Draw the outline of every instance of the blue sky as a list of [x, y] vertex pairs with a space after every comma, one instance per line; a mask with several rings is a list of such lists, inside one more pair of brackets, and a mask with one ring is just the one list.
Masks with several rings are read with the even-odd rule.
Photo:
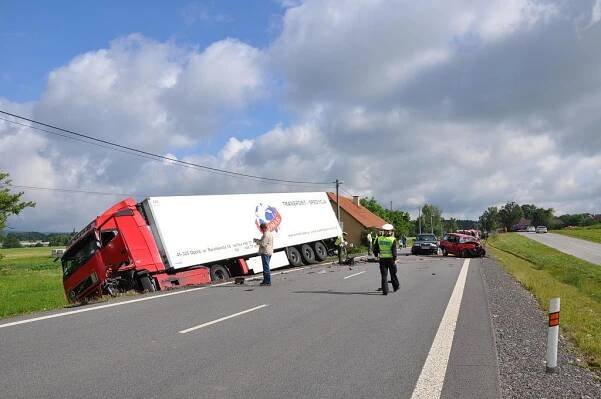
[[[409, 212], [428, 202], [438, 206], [447, 217], [477, 218], [486, 207], [512, 200], [556, 209], [558, 213], [597, 211], [601, 200], [601, 68], [601, 0], [469, 0], [439, 1], [389, 0], [139, 1], [0, 1], [0, 108], [104, 139], [222, 169], [287, 180], [326, 181], [343, 180], [345, 192], [374, 198]], [[216, 194], [324, 189], [320, 187], [275, 185], [175, 167], [55, 137], [0, 121], [0, 170], [9, 172], [15, 184], [119, 193], [144, 193], [157, 195]], [[10, 222], [13, 228], [64, 232], [82, 226], [120, 198], [73, 195], [79, 206], [71, 207], [65, 193], [26, 191], [26, 198], [39, 204]]]
[[24, 102], [38, 99], [46, 82], [47, 74], [52, 70], [65, 64], [75, 56], [95, 49], [106, 48], [113, 39], [137, 32], [161, 42], [174, 40], [177, 44], [204, 47], [223, 38], [232, 37], [259, 48], [265, 47], [278, 34], [280, 18], [284, 10], [277, 1], [267, 0], [250, 2], [229, 0], [192, 2], [188, 1], [119, 1], [109, 0], [96, 2], [90, 1], [15, 1], [1, 0], [0, 7], [0, 95], [14, 101]]

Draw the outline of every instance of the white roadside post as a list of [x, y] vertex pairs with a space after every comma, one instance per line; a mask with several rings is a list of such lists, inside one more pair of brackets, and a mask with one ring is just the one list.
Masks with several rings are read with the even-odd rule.
[[559, 326], [560, 304], [560, 298], [551, 298], [548, 314], [549, 316], [548, 338], [546, 358], [546, 369], [547, 373], [554, 373], [557, 366], [557, 352], [558, 348]]

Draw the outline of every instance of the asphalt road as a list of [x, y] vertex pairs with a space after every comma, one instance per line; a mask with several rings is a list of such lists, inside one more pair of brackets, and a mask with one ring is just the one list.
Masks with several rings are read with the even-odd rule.
[[202, 289], [173, 291], [171, 295], [147, 295], [99, 305], [74, 308], [80, 313], [51, 312], [0, 321], [0, 396], [14, 398], [114, 397], [147, 398], [401, 398], [435, 397], [430, 392], [439, 392], [441, 398], [499, 398], [497, 358], [479, 259], [473, 259], [465, 266], [463, 258], [400, 257], [400, 291], [384, 296], [375, 290], [379, 287], [379, 270], [375, 263], [346, 266], [316, 266], [274, 276], [272, 287], [259, 287], [254, 280], [240, 286], [230, 284]]
[[543, 234], [529, 233], [519, 233], [522, 235], [565, 253], [572, 255], [598, 265], [601, 265], [601, 244], [558, 234], [548, 233]]

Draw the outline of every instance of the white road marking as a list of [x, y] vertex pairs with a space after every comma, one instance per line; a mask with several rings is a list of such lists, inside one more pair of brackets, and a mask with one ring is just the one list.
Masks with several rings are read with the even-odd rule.
[[366, 272], [367, 271], [362, 271], [357, 273], [344, 277], [344, 279], [346, 279], [362, 274]]
[[411, 399], [436, 399], [440, 398], [452, 345], [466, 280], [469, 263], [469, 259], [465, 259], [444, 314], [414, 390]]
[[[207, 288], [220, 286], [224, 285], [233, 284], [234, 281], [229, 281], [227, 282], [183, 290], [180, 290], [163, 294], [159, 294], [147, 297], [124, 301], [86, 308], [43, 316], [1, 324], [0, 325], [0, 329], [3, 328], [40, 321], [82, 313], [109, 308], [139, 302], [151, 300], [198, 291], [203, 290]], [[272, 273], [274, 275], [285, 274], [306, 269], [310, 267], [309, 265], [304, 267], [296, 268], [288, 270]], [[244, 280], [247, 281], [255, 279], [260, 279], [260, 277], [250, 277]]]
[[241, 315], [255, 311], [268, 306], [267, 303], [259, 306], [255, 307], [227, 316], [208, 322], [186, 329], [179, 331], [180, 334], [185, 334], [205, 327], [224, 321]]
[[157, 299], [203, 290], [207, 288], [225, 285], [234, 283], [232, 281], [228, 281], [228, 282], [183, 290], [156, 295], [130, 300], [112, 303], [109, 304], [91, 307], [70, 311], [27, 319], [3, 324], [0, 324], [0, 328], [4, 328], [29, 323], [76, 314], [98, 310], [139, 302]]

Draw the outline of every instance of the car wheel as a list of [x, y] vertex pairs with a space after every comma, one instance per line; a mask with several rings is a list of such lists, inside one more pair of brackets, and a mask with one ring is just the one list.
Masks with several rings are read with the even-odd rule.
[[313, 249], [310, 245], [304, 243], [301, 247], [301, 252], [302, 258], [304, 263], [308, 265], [316, 263], [315, 253]]
[[448, 256], [448, 252], [447, 250], [443, 248], [442, 251], [443, 256], [446, 256], [444, 257]]
[[467, 258], [469, 257], [469, 253], [467, 249], [466, 251], [465, 249], [461, 251], [461, 257], [463, 258]]
[[319, 241], [314, 243], [314, 245], [315, 259], [320, 262], [326, 260], [327, 256], [327, 249], [325, 245], [321, 242]]
[[212, 265], [210, 268], [210, 273], [211, 281], [217, 281], [226, 280], [230, 278], [229, 272], [228, 272], [227, 268], [221, 265]]
[[142, 288], [143, 292], [154, 292], [157, 290], [156, 289], [152, 281], [151, 282], [151, 277], [147, 275], [143, 275], [139, 277], [140, 284]]
[[303, 265], [302, 264], [302, 260], [301, 255], [297, 248], [295, 247], [288, 247], [287, 250], [287, 255], [290, 265], [295, 267]]

